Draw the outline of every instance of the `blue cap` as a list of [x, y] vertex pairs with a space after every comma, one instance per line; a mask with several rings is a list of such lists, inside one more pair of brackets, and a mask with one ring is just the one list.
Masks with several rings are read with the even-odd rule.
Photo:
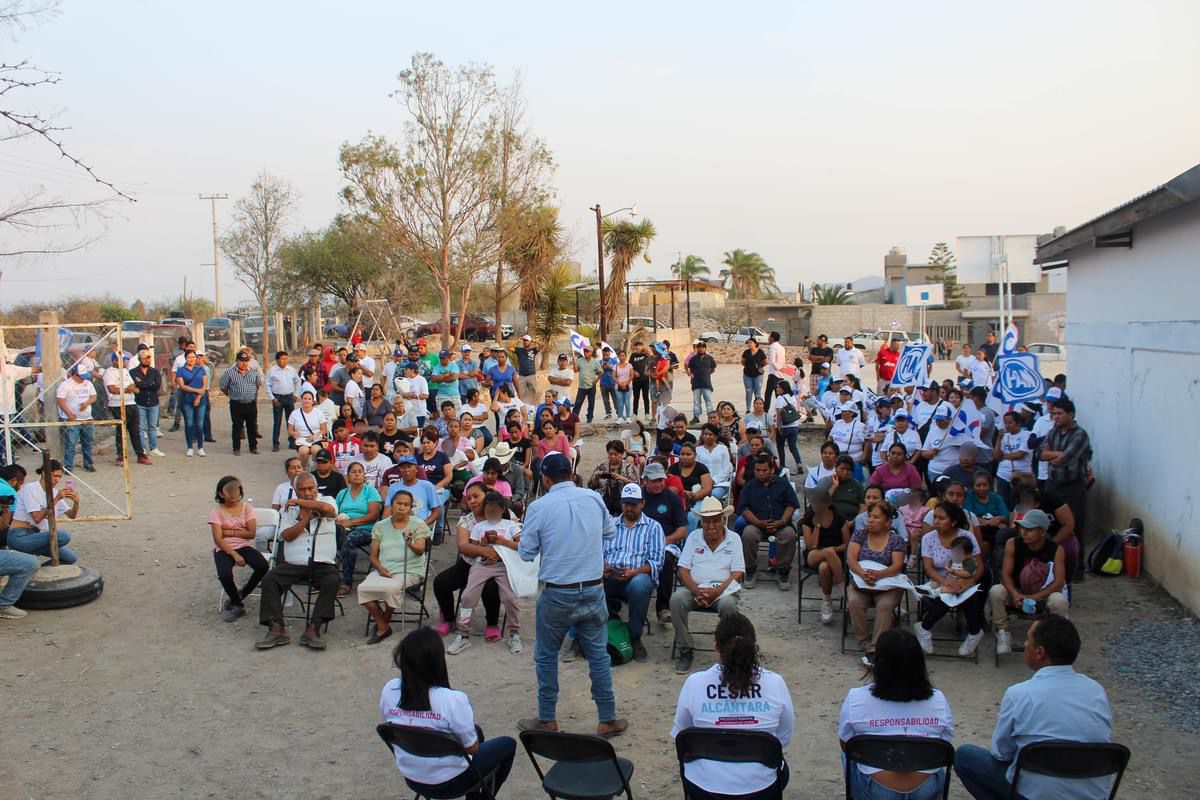
[[408, 352], [402, 348], [396, 348], [393, 352], [393, 356], [405, 356]]
[[557, 452], [552, 452], [543, 457], [540, 467], [541, 474], [553, 478], [562, 478], [570, 475], [572, 471], [571, 463], [565, 455]]
[[875, 405], [876, 409], [883, 408], [891, 408], [892, 402], [889, 398], [883, 397], [877, 398]]
[[394, 460], [397, 465], [404, 464], [411, 464], [416, 465], [416, 461], [414, 457], [410, 455], [401, 455]]
[[439, 358], [450, 358], [452, 353], [448, 350], [441, 350], [439, 354]]

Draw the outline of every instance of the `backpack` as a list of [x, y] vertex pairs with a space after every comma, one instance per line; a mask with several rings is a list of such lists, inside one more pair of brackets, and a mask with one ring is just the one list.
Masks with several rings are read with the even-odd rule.
[[1102, 576], [1120, 576], [1123, 566], [1124, 537], [1114, 530], [1105, 535], [1093, 548], [1088, 555], [1087, 562], [1088, 571], [1095, 575]]

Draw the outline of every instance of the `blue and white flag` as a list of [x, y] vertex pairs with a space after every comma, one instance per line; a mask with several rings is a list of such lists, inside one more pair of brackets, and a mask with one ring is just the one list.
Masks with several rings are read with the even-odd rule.
[[591, 347], [589, 339], [573, 329], [569, 330], [569, 341], [572, 349], [575, 353], [582, 354], [584, 347]]
[[1045, 382], [1040, 372], [1038, 356], [1032, 353], [1014, 353], [998, 356], [996, 364], [996, 377], [993, 392], [1003, 403], [1013, 405], [1029, 401], [1039, 401], [1045, 390]]
[[1000, 355], [1008, 355], [1015, 352], [1019, 343], [1019, 330], [1015, 322], [1009, 324], [1002, 338], [999, 351]]
[[949, 434], [954, 437], [965, 435], [969, 435], [976, 439], [981, 426], [981, 420], [977, 417], [973, 418], [967, 414], [965, 409], [960, 408], [953, 419], [949, 430]]
[[925, 343], [912, 343], [904, 345], [891, 381], [891, 386], [902, 387], [924, 385], [928, 384], [928, 366], [932, 352], [932, 345]]

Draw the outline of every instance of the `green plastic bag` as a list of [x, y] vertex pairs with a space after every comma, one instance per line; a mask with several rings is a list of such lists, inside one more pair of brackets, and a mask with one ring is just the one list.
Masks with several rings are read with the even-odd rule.
[[632, 660], [633, 652], [628, 626], [622, 619], [610, 619], [607, 624], [607, 649], [613, 666], [624, 664]]

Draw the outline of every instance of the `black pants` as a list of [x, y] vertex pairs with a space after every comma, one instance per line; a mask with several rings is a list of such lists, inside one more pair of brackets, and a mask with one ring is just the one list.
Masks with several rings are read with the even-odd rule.
[[596, 392], [596, 384], [589, 388], [578, 387], [576, 397], [574, 403], [574, 412], [583, 420], [583, 416], [582, 402], [586, 398], [588, 407], [587, 411], [586, 420], [589, 424], [593, 421]]
[[767, 376], [764, 394], [764, 399], [768, 409], [773, 406], [775, 397], [775, 388], [779, 379], [777, 375], [772, 374]]
[[650, 380], [648, 377], [635, 377], [632, 382], [632, 408], [634, 416], [638, 414], [639, 404], [639, 397], [642, 398], [642, 404], [646, 413], [650, 413], [651, 407], [649, 394]]
[[1057, 503], [1054, 507], [1064, 504], [1068, 505], [1071, 510], [1075, 526], [1074, 532], [1082, 549], [1084, 541], [1083, 537], [1085, 526], [1086, 502], [1086, 483], [1083, 478], [1069, 483], [1059, 483], [1052, 480], [1046, 481], [1044, 491], [1045, 497]]
[[[126, 429], [134, 453], [139, 457], [145, 456], [144, 449], [142, 444], [140, 418], [137, 406], [131, 404], [126, 407], [125, 425], [116, 427], [115, 447], [117, 459], [125, 458], [125, 451], [122, 432], [122, 426]], [[120, 419], [120, 408], [109, 410], [114, 419]]]
[[265, 557], [254, 546], [244, 546], [234, 551], [243, 558], [247, 566], [251, 568], [252, 574], [240, 590], [236, 586], [233, 575], [235, 560], [223, 550], [214, 551], [214, 561], [219, 581], [234, 606], [242, 606], [245, 598], [249, 596], [267, 574], [269, 566]]
[[[294, 409], [294, 397], [290, 395], [275, 395], [274, 399], [278, 404], [272, 403], [273, 424], [272, 435], [272, 446], [276, 448], [279, 444], [280, 429], [282, 424], [285, 433], [287, 433], [286, 422]], [[288, 435], [288, 448], [294, 447], [294, 439]]]
[[661, 612], [669, 609], [670, 597], [674, 589], [674, 580], [677, 563], [677, 557], [667, 550], [664, 554], [664, 559], [659, 578], [655, 604], [656, 612]]
[[257, 404], [253, 401], [231, 401], [229, 403], [232, 428], [232, 447], [235, 452], [240, 451], [243, 423], [245, 427], [248, 444], [251, 451], [255, 451], [257, 447]]
[[[460, 556], [455, 560], [454, 564], [436, 576], [433, 583], [433, 590], [441, 615], [441, 620], [453, 625], [455, 621], [455, 592], [465, 588], [467, 584], [470, 565]], [[490, 627], [498, 626], [500, 607], [499, 591], [494, 579], [490, 579], [485, 583], [481, 597], [485, 612], [486, 625]]]
[[[310, 566], [280, 563], [270, 570], [263, 580], [260, 607], [260, 624], [283, 624], [283, 601], [287, 590], [296, 583], [307, 582], [310, 578]], [[311, 566], [311, 580], [318, 594], [310, 619], [315, 624], [322, 624], [334, 618], [336, 597], [339, 581], [337, 568], [333, 564], [316, 563]]]
[[[987, 597], [987, 587], [982, 585], [980, 589], [958, 607], [964, 611], [967, 622], [967, 629], [970, 634], [976, 634], [983, 630], [984, 622], [984, 607]], [[934, 624], [952, 609], [939, 599], [924, 600], [925, 610], [921, 623], [926, 630], [933, 630]]]

